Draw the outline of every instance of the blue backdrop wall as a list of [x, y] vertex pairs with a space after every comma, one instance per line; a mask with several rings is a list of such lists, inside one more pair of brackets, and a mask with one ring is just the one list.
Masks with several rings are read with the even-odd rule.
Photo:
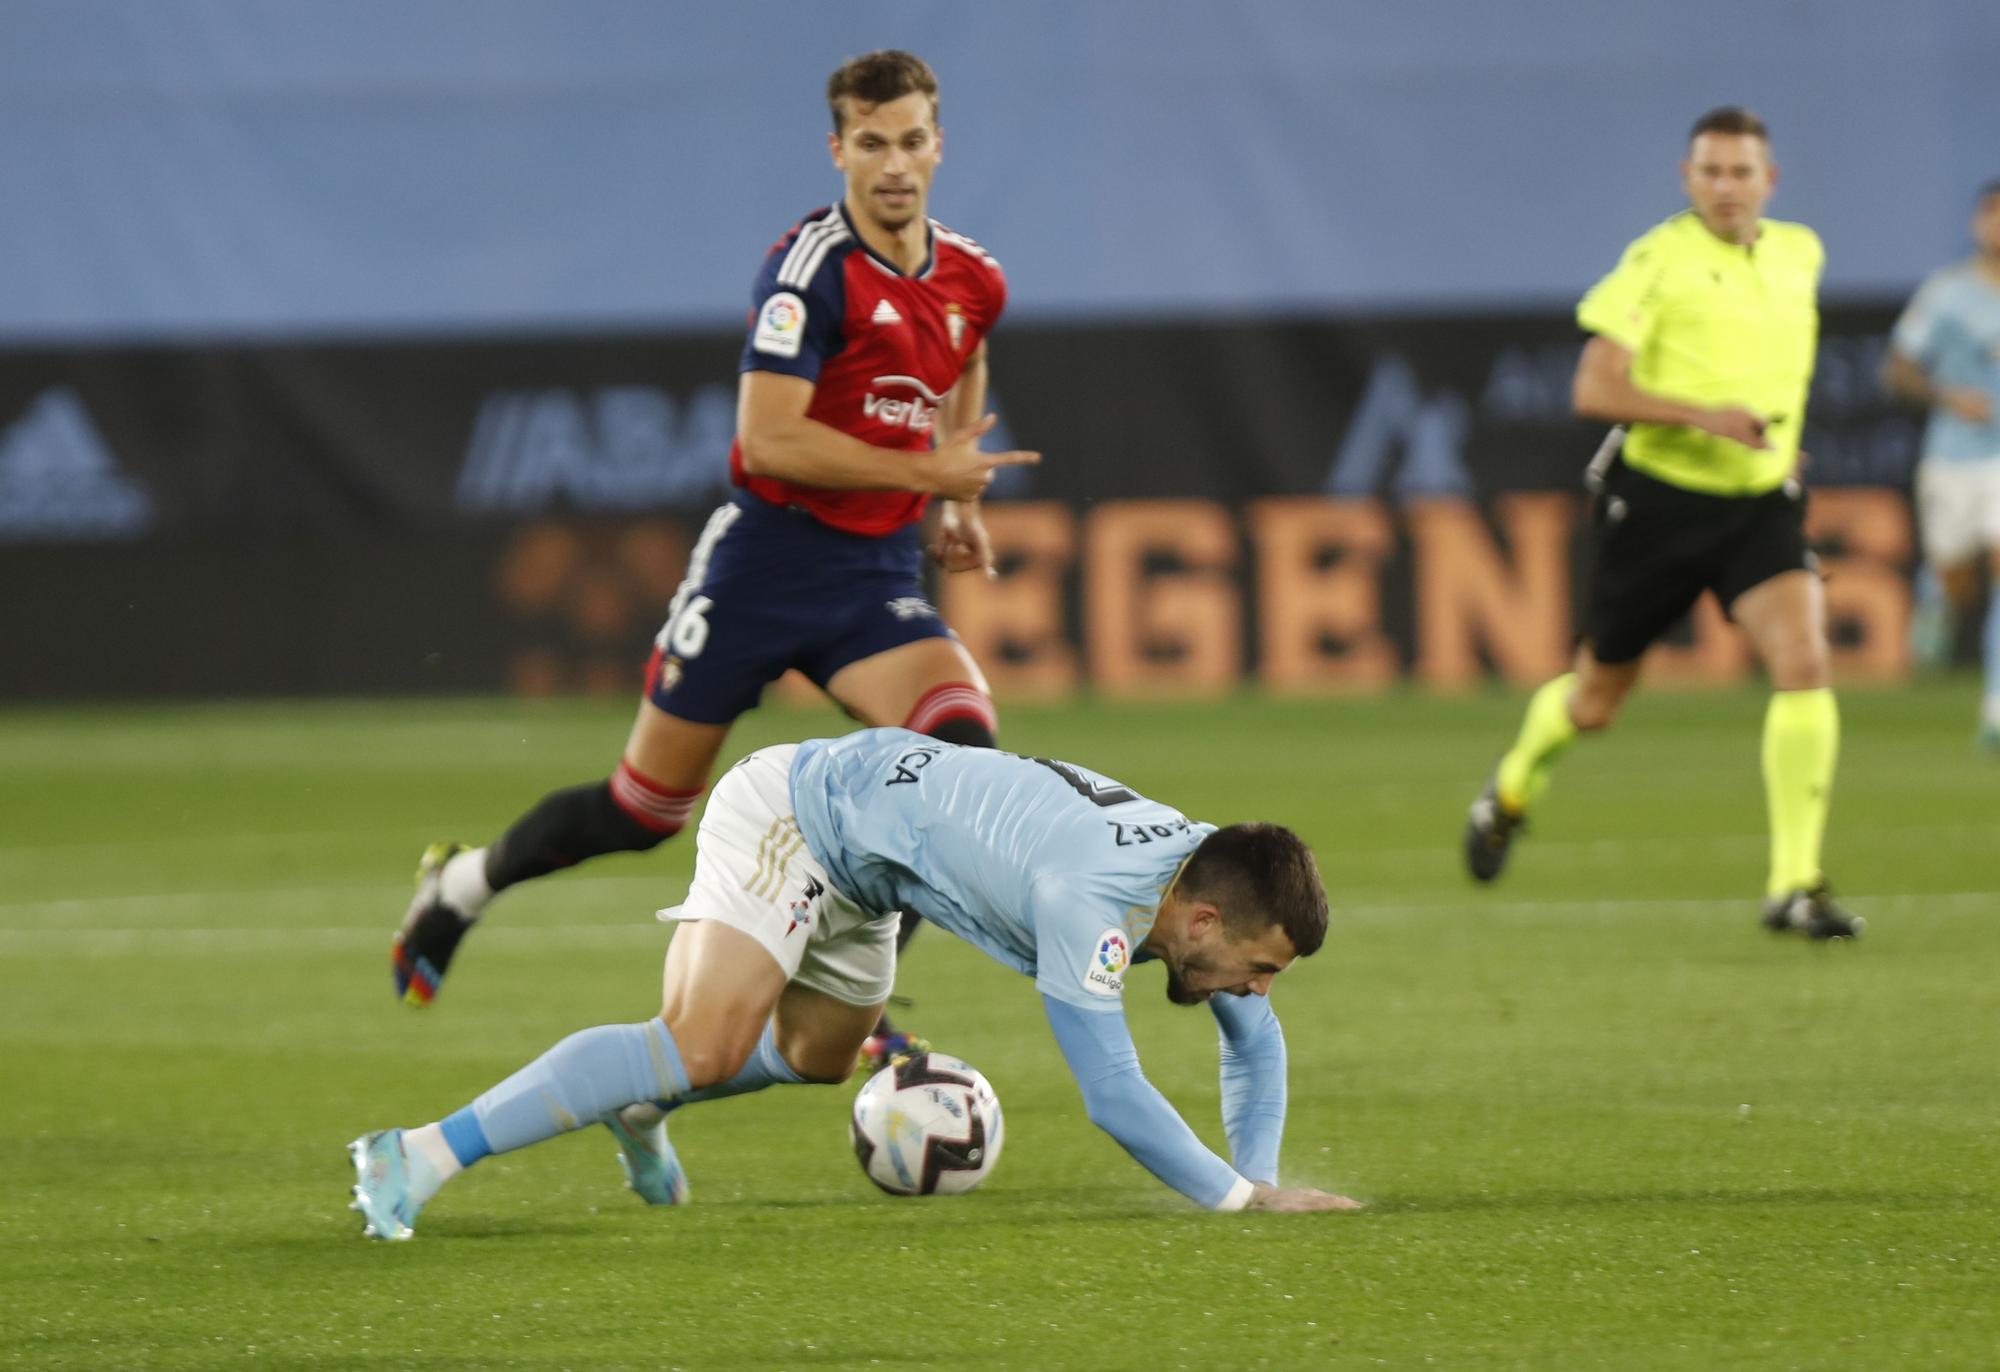
[[1016, 319], [1115, 315], [1316, 313], [1564, 304], [1642, 227], [1678, 207], [1673, 165], [1692, 114], [1724, 100], [1754, 104], [1774, 126], [1784, 179], [1774, 213], [1814, 223], [1830, 245], [1829, 294], [1888, 298], [1959, 248], [1972, 186], [2000, 171], [2000, 8], [1986, 0], [1689, 0], [1669, 6], [1558, 0], [1535, 4], [1020, 0], [989, 6], [872, 0], [830, 5], [378, 0], [308, 7], [221, 0], [137, 5], [106, 0], [13, 0], [0, 47], [1, 341], [727, 325], [738, 316], [761, 247], [838, 188], [824, 151], [823, 78], [842, 57], [881, 44], [917, 49], [942, 73], [947, 147], [934, 212], [989, 245], [1010, 268]]

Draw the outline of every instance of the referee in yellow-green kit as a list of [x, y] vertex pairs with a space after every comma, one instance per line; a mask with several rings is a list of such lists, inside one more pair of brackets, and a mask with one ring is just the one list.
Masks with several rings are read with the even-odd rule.
[[1831, 683], [1823, 589], [1802, 531], [1805, 499], [1795, 471], [1817, 339], [1822, 246], [1812, 229], [1760, 215], [1778, 179], [1763, 121], [1746, 109], [1724, 106], [1696, 121], [1680, 171], [1690, 208], [1640, 236], [1578, 305], [1578, 321], [1589, 334], [1572, 385], [1575, 412], [1630, 429], [1595, 507], [1581, 645], [1572, 671], [1543, 685], [1531, 700], [1520, 733], [1471, 807], [1464, 836], [1467, 867], [1482, 882], [1496, 878], [1556, 759], [1578, 732], [1607, 728], [1638, 679], [1642, 654], [1709, 590], [1749, 638], [1775, 689], [1764, 722], [1762, 760], [1772, 838], [1764, 925], [1817, 940], [1854, 937], [1863, 923], [1833, 905], [1821, 870], [1820, 852], [1838, 746], [1838, 716]]

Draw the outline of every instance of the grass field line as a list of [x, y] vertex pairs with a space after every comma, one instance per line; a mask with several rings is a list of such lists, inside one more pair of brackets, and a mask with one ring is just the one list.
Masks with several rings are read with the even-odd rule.
[[[130, 855], [153, 851], [180, 853], [196, 842], [205, 850], [228, 849], [265, 850], [276, 846], [312, 848], [329, 843], [351, 848], [357, 840], [401, 834], [402, 830], [327, 830], [203, 834], [199, 839], [87, 840], [49, 844], [0, 844], [0, 870], [25, 867], [47, 858], [74, 860], [95, 850]], [[1579, 839], [1532, 837], [1532, 847], [1537, 853], [1609, 856], [1694, 844], [1762, 849], [1769, 839], [1760, 829], [1721, 833], [1655, 834], [1613, 838]], [[1873, 827], [1855, 835], [1835, 835], [1835, 847], [1841, 841], [1882, 846], [1917, 841], [1944, 843], [1966, 839], [2000, 841], [2000, 823], [1956, 823]], [[1317, 845], [1321, 853], [1404, 861], [1456, 850], [1455, 832], [1447, 842], [1392, 848], [1372, 846], [1347, 849], [1323, 842]], [[20, 905], [48, 903], [0, 900], [0, 912]], [[582, 876], [572, 881], [600, 881], [606, 879]], [[1462, 823], [1462, 815], [1454, 813], [1449, 824]]]
[[[391, 930], [387, 925], [379, 928], [321, 926], [181, 928], [0, 929], [0, 953], [64, 952], [100, 956], [131, 952], [205, 951], [223, 949], [231, 952], [380, 950], [386, 961]], [[589, 924], [558, 927], [533, 926], [492, 931], [481, 942], [519, 951], [608, 949], [664, 943], [668, 927], [652, 920], [626, 924]]]
[[[331, 903], [379, 907], [388, 919], [399, 919], [414, 887], [408, 880], [302, 885], [266, 886], [0, 900], [0, 922], [11, 916], [60, 916], [93, 913], [122, 913], [128, 916], [158, 915], [168, 917], [206, 908], [252, 903], [278, 910], [297, 905], [319, 906]], [[674, 903], [688, 888], [686, 875], [572, 877], [561, 885], [569, 890], [633, 887], [645, 890], [644, 900], [653, 910]]]
[[[353, 846], [375, 840], [393, 841], [419, 852], [421, 844], [412, 845], [408, 826], [380, 826], [371, 828], [218, 831], [149, 838], [97, 838], [85, 836], [47, 844], [0, 844], [0, 864], [31, 860], [47, 855], [70, 856], [94, 850], [131, 854], [151, 852], [184, 853], [193, 846], [207, 852], [219, 849], [246, 849], [256, 853], [270, 847], [329, 844]], [[481, 826], [470, 824], [434, 826], [441, 831], [470, 830]]]
[[[1768, 835], [1761, 830], [1725, 833], [1655, 834], [1643, 836], [1589, 839], [1551, 839], [1530, 835], [1525, 841], [1534, 853], [1582, 856], [1617, 856], [1635, 853], [1658, 853], [1695, 844], [1705, 848], [1748, 848], [1761, 852], [1769, 843]], [[1872, 826], [1860, 833], [1829, 839], [1829, 847], [1837, 851], [1841, 841], [1874, 847], [1899, 846], [1918, 839], [1941, 843], [1965, 839], [2000, 840], [2000, 824], [1954, 824], [1894, 827]], [[1439, 844], [1393, 848], [1371, 846], [1344, 850], [1323, 842], [1316, 846], [1322, 856], [1362, 857], [1400, 862], [1433, 857], [1442, 850]]]
[[[232, 952], [303, 948], [333, 950], [384, 946], [387, 924], [380, 927], [269, 925], [241, 927], [163, 928], [68, 928], [0, 929], [0, 952], [26, 954], [55, 951], [102, 955], [133, 951], [205, 950], [226, 944]], [[1484, 901], [1476, 900], [1361, 903], [1335, 906], [1335, 919], [1379, 919], [1418, 916], [1627, 916], [1637, 913], [1739, 917], [1751, 903], [1742, 897], [1667, 899], [1584, 899]], [[631, 922], [499, 927], [485, 932], [482, 941], [516, 951], [623, 947], [656, 941], [664, 935], [659, 923], [637, 918]], [[1854, 899], [1854, 907], [1862, 912], [1886, 914], [1901, 911], [1976, 912], [2000, 907], [2000, 891], [1868, 894]]]
[[[1489, 900], [1473, 897], [1452, 901], [1332, 904], [1335, 921], [1343, 917], [1390, 917], [1437, 914], [1470, 915], [1571, 915], [1647, 913], [1694, 914], [1717, 911], [1738, 915], [1760, 903], [1755, 896], [1736, 895], [1724, 897], [1636, 899], [1600, 898], [1565, 898], [1545, 900]], [[2000, 891], [1874, 893], [1841, 891], [1840, 902], [1860, 914], [1946, 907], [1956, 909], [2000, 909]]]

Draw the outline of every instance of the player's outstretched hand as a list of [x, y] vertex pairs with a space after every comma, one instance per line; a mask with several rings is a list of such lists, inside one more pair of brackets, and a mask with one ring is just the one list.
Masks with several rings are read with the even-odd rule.
[[991, 541], [975, 504], [945, 500], [941, 507], [937, 539], [927, 546], [930, 554], [947, 572], [982, 570], [990, 580], [997, 574]]
[[990, 414], [947, 435], [931, 454], [929, 492], [946, 499], [963, 502], [977, 500], [991, 483], [995, 470], [1003, 466], [1039, 463], [1041, 455], [1037, 452], [1018, 450], [994, 453], [981, 452], [978, 447], [979, 439], [993, 427], [998, 417]]
[[1741, 407], [1727, 407], [1703, 412], [1702, 417], [1695, 422], [1695, 426], [1715, 436], [1758, 450], [1768, 449], [1770, 445], [1765, 435], [1768, 422], [1764, 417]]
[[1299, 1213], [1323, 1211], [1357, 1211], [1365, 1208], [1365, 1203], [1351, 1198], [1306, 1187], [1280, 1188], [1257, 1183], [1245, 1209], [1281, 1213]]

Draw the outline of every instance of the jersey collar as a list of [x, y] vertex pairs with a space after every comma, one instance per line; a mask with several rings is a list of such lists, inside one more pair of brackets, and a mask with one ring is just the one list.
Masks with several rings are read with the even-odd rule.
[[[893, 276], [902, 277], [906, 274], [874, 251], [867, 243], [854, 224], [843, 201], [836, 208], [858, 247], [877, 268]], [[920, 269], [909, 275], [909, 279], [926, 280], [932, 273], [936, 264], [936, 246], [934, 225], [927, 217], [925, 226], [926, 238], [926, 254]]]
[[1706, 243], [1716, 252], [1736, 258], [1755, 255], [1756, 250], [1767, 242], [1771, 221], [1761, 216], [1757, 222], [1757, 234], [1748, 244], [1733, 244], [1711, 232], [1693, 208], [1681, 212], [1688, 224], [1690, 233]]

